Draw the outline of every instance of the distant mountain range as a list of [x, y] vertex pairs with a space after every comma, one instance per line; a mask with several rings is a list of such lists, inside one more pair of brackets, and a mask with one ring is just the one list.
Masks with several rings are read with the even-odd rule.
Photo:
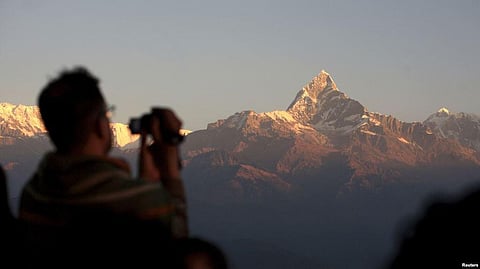
[[[332, 77], [326, 71], [322, 71], [297, 93], [291, 104], [285, 110], [262, 113], [243, 111], [208, 124], [207, 129], [190, 132], [181, 148], [184, 166], [183, 175], [189, 203], [190, 224], [193, 233], [213, 239], [221, 244], [237, 268], [376, 268], [393, 250], [392, 242], [399, 220], [418, 212], [427, 193], [464, 189], [480, 179], [480, 118], [472, 114], [450, 112], [444, 107], [421, 122], [403, 122], [392, 116], [373, 112], [338, 89]], [[11, 197], [15, 198], [26, 180], [30, 177], [44, 152], [52, 149], [36, 107], [0, 103], [0, 162], [7, 172]], [[125, 124], [113, 123], [111, 127], [114, 138], [113, 154], [128, 159], [133, 166], [138, 148], [137, 136], [132, 136]]]
[[457, 195], [479, 183], [480, 175], [480, 156], [479, 151], [480, 125], [479, 116], [463, 113], [450, 113], [445, 107], [428, 117], [424, 122], [403, 122], [393, 116], [371, 112], [359, 102], [350, 98], [338, 89], [332, 77], [326, 71], [322, 71], [301, 89], [286, 110], [262, 113], [243, 111], [209, 124], [205, 130], [196, 131], [188, 135], [182, 149], [185, 166], [183, 173], [189, 201], [192, 231], [219, 241], [231, 255], [233, 262], [241, 268], [382, 268], [395, 251], [395, 245], [407, 223], [423, 212], [423, 206], [435, 195]]
[[[376, 190], [390, 183], [427, 180], [480, 168], [480, 121], [478, 116], [464, 113], [454, 114], [443, 108], [423, 122], [402, 122], [393, 116], [370, 112], [359, 102], [350, 98], [337, 88], [331, 76], [323, 70], [313, 80], [301, 89], [286, 110], [263, 113], [244, 111], [208, 125], [207, 129], [194, 132], [189, 135], [183, 149], [187, 172], [200, 183], [198, 189], [205, 188], [205, 196], [212, 200], [216, 194], [224, 196], [228, 193], [235, 197], [240, 196], [260, 199], [265, 193], [290, 191], [309, 181], [324, 182], [328, 170], [328, 180], [317, 187], [330, 187], [334, 193], [357, 190]], [[218, 182], [212, 186], [206, 180]], [[212, 188], [219, 189], [211, 193]], [[441, 173], [447, 169], [448, 173]]]
[[[392, 116], [371, 112], [359, 102], [350, 98], [338, 89], [333, 78], [323, 70], [301, 89], [286, 110], [261, 113], [250, 111], [239, 112], [227, 118], [209, 124], [206, 129], [190, 133], [182, 149], [187, 173], [208, 178], [221, 178], [221, 184], [214, 187], [225, 188], [223, 192], [254, 197], [263, 193], [288, 192], [302, 179], [319, 177], [333, 163], [343, 175], [336, 177], [337, 192], [354, 189], [377, 189], [386, 183], [401, 180], [418, 180], [418, 175], [429, 176], [416, 170], [437, 169], [469, 166], [476, 167], [480, 166], [480, 116], [464, 113], [451, 113], [444, 107], [422, 122], [405, 123]], [[45, 131], [37, 107], [0, 103], [0, 146], [15, 145], [30, 140], [37, 144], [41, 143], [48, 144]], [[114, 147], [124, 151], [137, 148], [138, 136], [130, 133], [127, 124], [112, 123], [111, 127], [114, 138]], [[9, 166], [8, 156], [2, 156], [3, 164]], [[210, 184], [202, 183], [200, 187]]]

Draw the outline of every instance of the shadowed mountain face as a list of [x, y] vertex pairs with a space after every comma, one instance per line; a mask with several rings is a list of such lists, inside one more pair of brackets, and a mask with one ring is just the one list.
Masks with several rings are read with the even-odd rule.
[[[390, 258], [399, 235], [419, 215], [433, 193], [456, 196], [474, 185], [480, 177], [480, 121], [477, 116], [463, 113], [454, 114], [445, 109], [433, 114], [425, 122], [403, 122], [392, 116], [371, 112], [360, 103], [339, 90], [329, 74], [323, 71], [300, 90], [286, 110], [261, 113], [244, 111], [209, 124], [206, 129], [190, 133], [181, 148], [184, 161], [183, 176], [188, 196], [191, 232], [196, 235], [208, 238], [216, 242], [224, 249], [235, 268], [376, 268]], [[52, 148], [34, 108], [0, 104], [0, 161], [8, 174], [11, 197], [16, 197], [22, 186], [34, 170], [42, 154]], [[127, 159], [135, 166], [136, 142], [124, 125], [112, 124], [112, 130], [117, 146], [112, 153]]]

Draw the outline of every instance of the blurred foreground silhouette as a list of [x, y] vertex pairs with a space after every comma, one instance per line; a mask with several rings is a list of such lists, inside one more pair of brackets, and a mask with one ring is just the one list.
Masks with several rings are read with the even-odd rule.
[[411, 229], [406, 232], [397, 252], [388, 267], [392, 269], [403, 268], [462, 268], [470, 264], [476, 265], [480, 264], [480, 219], [478, 215], [480, 211], [480, 189], [476, 189], [475, 191], [465, 195], [460, 199], [456, 201], [438, 201], [431, 204], [420, 218]]

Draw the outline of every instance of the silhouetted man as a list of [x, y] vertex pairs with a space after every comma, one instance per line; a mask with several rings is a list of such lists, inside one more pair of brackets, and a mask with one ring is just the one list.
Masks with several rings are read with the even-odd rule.
[[[180, 175], [178, 146], [167, 143], [159, 129], [179, 133], [181, 122], [172, 111], [167, 109], [161, 111], [161, 120], [156, 116], [142, 129], [139, 162], [139, 178], [132, 177], [125, 161], [107, 156], [112, 144], [112, 136], [109, 124], [109, 110], [99, 87], [99, 80], [84, 68], [77, 68], [62, 73], [46, 85], [39, 96], [38, 103], [42, 119], [56, 150], [45, 155], [34, 175], [23, 189], [19, 213], [19, 218], [25, 225], [23, 234], [26, 248], [36, 262], [41, 261], [41, 265], [47, 265], [56, 259], [68, 257], [69, 261], [75, 260], [74, 264], [54, 264], [63, 267], [70, 267], [81, 260], [87, 265], [95, 259], [106, 257], [103, 261], [108, 265], [112, 261], [127, 261], [126, 257], [135, 253], [139, 256], [160, 255], [170, 239], [187, 237], [187, 216], [184, 190]], [[147, 134], [153, 138], [153, 144], [147, 146]], [[114, 253], [110, 256], [106, 255], [110, 252]], [[155, 244], [147, 247], [146, 244]]]
[[480, 219], [478, 215], [480, 208], [480, 189], [476, 189], [459, 200], [452, 202], [437, 201], [429, 206], [424, 214], [404, 237], [395, 256], [387, 268], [393, 269], [402, 268], [459, 268], [478, 267], [480, 263]]

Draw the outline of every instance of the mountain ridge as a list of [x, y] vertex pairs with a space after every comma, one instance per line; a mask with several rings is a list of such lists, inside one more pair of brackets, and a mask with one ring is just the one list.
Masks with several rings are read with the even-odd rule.
[[[432, 128], [421, 122], [404, 122], [392, 116], [369, 111], [366, 107], [339, 90], [330, 74], [323, 70], [300, 90], [286, 110], [258, 113], [251, 110], [239, 112], [231, 116], [208, 125], [206, 130], [194, 132], [188, 138], [182, 151], [186, 159], [186, 168], [196, 160], [192, 157], [217, 151], [225, 151], [236, 157], [240, 164], [249, 165], [276, 175], [287, 182], [292, 183], [300, 176], [304, 177], [317, 178], [325, 168], [325, 163], [331, 163], [334, 155], [342, 165], [337, 168], [352, 172], [337, 178], [342, 182], [340, 189], [358, 188], [363, 189], [375, 189], [387, 183], [402, 180], [412, 175], [412, 171], [420, 167], [431, 169], [440, 168], [447, 163], [453, 163], [459, 167], [465, 164], [480, 168], [480, 159], [476, 149], [456, 139], [448, 139], [438, 134], [439, 129]], [[469, 124], [477, 125], [472, 129], [480, 128], [480, 122], [470, 121]]]
[[[344, 187], [357, 185], [361, 188], [372, 189], [382, 186], [383, 182], [400, 180], [412, 172], [404, 172], [419, 167], [440, 167], [448, 162], [460, 164], [467, 163], [475, 167], [480, 164], [480, 121], [478, 117], [467, 113], [452, 114], [446, 109], [441, 109], [423, 122], [404, 122], [392, 116], [370, 111], [358, 101], [350, 98], [338, 88], [332, 76], [323, 69], [318, 75], [302, 87], [286, 110], [280, 110], [260, 113], [250, 110], [238, 112], [226, 118], [208, 124], [206, 129], [190, 133], [182, 147], [182, 154], [186, 168], [193, 167], [202, 168], [194, 163], [201, 160], [200, 155], [210, 154], [210, 159], [219, 158], [223, 154], [211, 154], [217, 152], [225, 152], [234, 157], [244, 172], [235, 176], [237, 181], [241, 178], [247, 180], [247, 170], [257, 172], [248, 174], [251, 180], [253, 173], [260, 178], [247, 182], [261, 182], [261, 175], [279, 179], [274, 181], [292, 184], [299, 177], [314, 178], [332, 163], [349, 172], [337, 178]], [[0, 141], [4, 144], [14, 144], [16, 137], [46, 136], [37, 107], [1, 103], [0, 108]], [[115, 147], [125, 151], [138, 150], [138, 136], [131, 135], [126, 124], [111, 123]], [[471, 130], [469, 135], [462, 135], [465, 130]], [[223, 163], [220, 159], [212, 163]]]

